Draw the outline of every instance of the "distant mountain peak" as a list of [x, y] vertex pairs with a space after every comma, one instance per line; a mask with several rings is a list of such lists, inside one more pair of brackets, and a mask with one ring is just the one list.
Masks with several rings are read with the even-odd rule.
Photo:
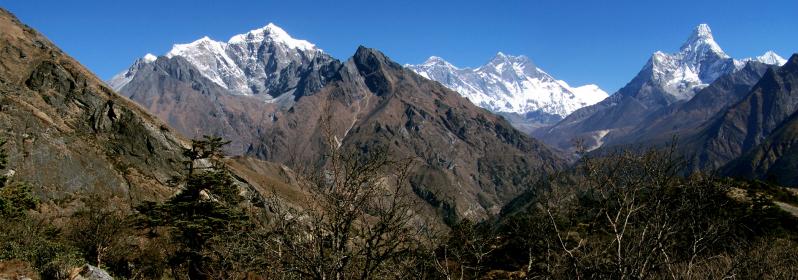
[[316, 50], [316, 46], [308, 41], [294, 38], [281, 28], [273, 23], [268, 23], [266, 26], [252, 30], [246, 33], [233, 36], [228, 40], [228, 44], [243, 44], [255, 42], [261, 42], [268, 39], [275, 42], [279, 42], [284, 44], [291, 48], [300, 49], [304, 51], [312, 50]]
[[713, 37], [711, 29], [708, 24], [704, 23], [700, 24], [694, 28], [693, 35], [691, 36], [696, 37], [698, 37], [710, 39], [713, 39]]
[[527, 56], [521, 55], [509, 55], [502, 52], [498, 52], [491, 60], [490, 63], [494, 63], [495, 62], [499, 63], [504, 62], [531, 62], [531, 61]]
[[431, 56], [422, 64], [429, 65], [446, 64], [450, 64], [442, 58], [437, 56]]
[[[678, 52], [670, 54], [658, 51], [653, 54], [649, 62], [640, 73], [646, 77], [634, 78], [638, 80], [649, 80], [665, 91], [670, 99], [683, 100], [692, 98], [697, 91], [706, 86], [722, 75], [738, 70], [745, 65], [728, 56], [715, 41], [710, 27], [706, 24], [701, 24], [694, 28], [691, 34]], [[631, 89], [626, 92], [637, 93], [637, 89]], [[642, 84], [636, 84], [633, 86], [642, 86]]]
[[[165, 54], [165, 58], [181, 57], [196, 68], [200, 74], [215, 84], [236, 95], [257, 95], [267, 100], [286, 93], [293, 93], [295, 89], [298, 68], [314, 67], [309, 62], [317, 58], [324, 60], [333, 59], [308, 41], [293, 38], [284, 30], [271, 22], [266, 26], [233, 36], [226, 42], [217, 41], [205, 36], [190, 43], [174, 44], [169, 52]], [[138, 60], [127, 70], [115, 76], [107, 82], [118, 92], [132, 80], [141, 64], [151, 63], [157, 60], [157, 56], [149, 54]], [[281, 71], [288, 68], [293, 70], [284, 73]]]
[[508, 55], [501, 52], [498, 52], [496, 56], [489, 61], [486, 65], [481, 66], [476, 70], [485, 71], [494, 71], [497, 73], [502, 73], [504, 77], [505, 74], [521, 76], [532, 76], [541, 77], [549, 75], [537, 67], [527, 56], [521, 55], [516, 56], [514, 55]]
[[722, 58], [727, 58], [729, 57], [720, 47], [715, 40], [709, 25], [702, 23], [695, 27], [692, 33], [686, 42], [680, 47], [680, 52], [685, 53], [692, 53], [696, 55], [702, 55], [706, 52], [711, 52]]
[[158, 56], [148, 53], [143, 56], [135, 60], [133, 64], [125, 71], [119, 73], [106, 82], [108, 85], [116, 91], [118, 91], [132, 80], [136, 74], [140, 67], [144, 66], [143, 65], [151, 63], [157, 60]]
[[384, 68], [389, 69], [402, 69], [402, 66], [396, 63], [379, 50], [373, 48], [369, 48], [364, 46], [359, 46], [357, 50], [352, 58], [359, 68], [366, 69], [372, 71], [376, 71]]
[[176, 56], [185, 56], [192, 53], [200, 52], [205, 51], [209, 51], [219, 53], [224, 53], [225, 43], [212, 40], [207, 35], [201, 38], [189, 43], [181, 44], [174, 44], [172, 48], [166, 55], [169, 58]]
[[785, 64], [788, 61], [771, 50], [766, 51], [763, 55], [756, 57], [756, 60], [763, 63], [767, 64], [776, 65], [780, 66]]
[[142, 58], [142, 60], [148, 63], [150, 63], [156, 60], [157, 60], [157, 56], [150, 53], [146, 53]]
[[607, 93], [595, 86], [581, 87], [571, 87], [565, 82], [557, 80], [536, 66], [528, 57], [523, 55], [515, 56], [498, 51], [495, 56], [484, 65], [474, 68], [458, 68], [439, 57], [432, 56], [423, 64], [406, 66], [424, 77], [437, 81], [467, 97], [470, 101], [479, 106], [495, 112], [525, 114], [533, 112], [549, 116], [556, 116], [563, 117], [577, 109], [597, 102], [607, 97]]

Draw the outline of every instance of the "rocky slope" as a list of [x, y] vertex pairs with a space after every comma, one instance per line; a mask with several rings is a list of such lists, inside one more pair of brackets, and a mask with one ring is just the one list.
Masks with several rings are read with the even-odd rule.
[[785, 186], [798, 187], [798, 145], [798, 114], [793, 114], [789, 120], [788, 120], [770, 135], [763, 140], [761, 144], [747, 152], [742, 156], [734, 160], [722, 168], [722, 173], [737, 177], [761, 179], [772, 181]]
[[506, 55], [500, 52], [486, 64], [475, 69], [467, 68], [459, 68], [438, 57], [430, 57], [424, 64], [406, 66], [424, 77], [437, 81], [449, 88], [456, 91], [477, 105], [494, 112], [508, 115], [511, 120], [515, 119], [513, 115], [521, 117], [518, 122], [518, 126], [525, 124], [530, 128], [558, 121], [577, 109], [597, 103], [607, 97], [607, 93], [594, 85], [587, 85], [579, 87], [571, 87], [566, 82], [556, 79], [538, 67], [528, 57]]
[[[794, 159], [782, 154], [790, 143], [791, 120], [798, 110], [798, 55], [793, 55], [785, 65], [777, 70], [769, 69], [743, 100], [720, 113], [712, 120], [703, 125], [701, 130], [684, 141], [688, 153], [693, 155], [690, 159], [696, 169], [713, 169], [718, 168], [747, 153], [751, 153], [746, 157], [735, 164], [741, 168], [748, 166], [748, 170], [754, 169], [757, 177], [768, 175], [772, 167], [775, 173], [778, 168], [789, 166], [774, 167], [770, 164], [781, 159], [785, 164]], [[789, 181], [792, 176], [788, 176], [782, 180]], [[764, 154], [765, 150], [774, 154]], [[774, 134], [778, 129], [779, 133]]]
[[[56, 207], [69, 207], [58, 203], [88, 195], [108, 198], [117, 196], [117, 200], [134, 205], [144, 201], [161, 200], [175, 193], [176, 189], [167, 182], [184, 171], [182, 150], [188, 143], [168, 126], [128, 99], [115, 93], [99, 79], [37, 32], [23, 24], [6, 10], [0, 9], [0, 115], [0, 137], [8, 141], [4, 147], [9, 155], [8, 173], [12, 179], [32, 185], [38, 196], [46, 202], [56, 202]], [[275, 193], [294, 205], [308, 194], [293, 188], [292, 172], [282, 165], [244, 158], [230, 158], [228, 165], [243, 193], [252, 198]], [[156, 62], [149, 59], [142, 61], [141, 65]]]
[[167, 180], [180, 173], [182, 141], [173, 135], [165, 125], [153, 118], [137, 105], [114, 92], [82, 66], [55, 46], [42, 35], [21, 23], [7, 11], [0, 9], [0, 111], [0, 136], [8, 141], [5, 147], [10, 155], [9, 167], [13, 172], [13, 179], [27, 182], [34, 186], [37, 194], [46, 200], [65, 199], [83, 193], [123, 197], [133, 202], [162, 198], [173, 193], [166, 185]]
[[[424, 78], [392, 61], [376, 50], [361, 47], [340, 70], [340, 80], [330, 84], [305, 102], [299, 100], [294, 113], [284, 118], [288, 123], [312, 119], [300, 113], [312, 111], [322, 103], [331, 114], [337, 136], [344, 147], [363, 149], [373, 146], [388, 146], [400, 156], [417, 158], [420, 162], [412, 179], [413, 191], [432, 205], [444, 210], [452, 209], [461, 217], [484, 218], [487, 213], [497, 213], [501, 206], [525, 188], [529, 179], [563, 167], [564, 163], [556, 154], [541, 143], [512, 128], [505, 120], [477, 107], [457, 93]], [[294, 135], [293, 140], [304, 140], [306, 136]], [[340, 112], [348, 113], [354, 107], [355, 111], [342, 118]], [[318, 142], [312, 134], [308, 143]], [[280, 146], [267, 143], [266, 148]], [[302, 149], [312, 149], [311, 145]]]
[[[691, 100], [697, 93], [722, 76], [739, 71], [745, 67], [747, 61], [751, 60], [780, 63], [776, 54], [770, 53], [756, 59], [735, 60], [727, 55], [715, 41], [708, 25], [702, 24], [695, 28], [693, 32], [677, 53], [671, 54], [655, 52], [643, 68], [634, 79], [616, 93], [599, 103], [578, 110], [553, 126], [537, 130], [534, 134], [550, 144], [565, 150], [573, 150], [572, 140], [577, 138], [585, 140], [585, 146], [594, 149], [625, 135], [636, 126], [643, 125], [645, 120], [674, 104]], [[700, 123], [705, 120], [692, 120]]]

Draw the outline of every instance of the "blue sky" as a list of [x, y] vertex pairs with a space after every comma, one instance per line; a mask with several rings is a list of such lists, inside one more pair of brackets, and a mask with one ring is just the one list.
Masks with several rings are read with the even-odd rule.
[[772, 49], [786, 58], [798, 49], [798, 0], [742, 1], [693, 1], [671, 0], [649, 1], [472, 1], [461, 0], [443, 1], [373, 1], [350, 0], [326, 1], [183, 1], [68, 1], [0, 0], [0, 5], [14, 13], [24, 22], [37, 29], [105, 80], [128, 67], [134, 59], [150, 52], [160, 55], [168, 51], [172, 44], [189, 42], [206, 35], [214, 39], [225, 41], [232, 36], [273, 22], [295, 37], [308, 40], [340, 59], [346, 59], [361, 45], [379, 49], [400, 63], [420, 63], [433, 54], [462, 67], [483, 65], [498, 52], [527, 55], [545, 71], [574, 85], [595, 83], [610, 92], [617, 90], [631, 79], [655, 50], [675, 52], [696, 24], [707, 23], [711, 26], [716, 40], [727, 53], [738, 58], [758, 55]]

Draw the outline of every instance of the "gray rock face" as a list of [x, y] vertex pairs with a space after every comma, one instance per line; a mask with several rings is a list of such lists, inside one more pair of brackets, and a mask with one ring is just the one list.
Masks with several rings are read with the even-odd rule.
[[721, 169], [721, 173], [730, 176], [772, 181], [784, 186], [794, 187], [798, 187], [798, 144], [798, 114], [794, 114], [791, 118], [787, 120], [781, 125], [770, 135], [760, 142], [762, 143], [726, 165]]
[[88, 264], [83, 266], [77, 274], [69, 280], [113, 280], [109, 273], [97, 267]]
[[25, 181], [36, 187], [36, 191], [43, 199], [60, 199], [87, 192], [101, 195], [118, 196], [135, 202], [162, 198], [172, 193], [166, 182], [181, 171], [181, 141], [162, 123], [152, 117], [131, 101], [114, 93], [87, 70], [35, 31], [21, 24], [12, 14], [0, 9], [0, 45], [5, 46], [0, 57], [0, 136], [8, 141], [5, 147], [9, 155], [9, 168], [15, 170], [14, 180]]
[[706, 124], [700, 132], [686, 141], [693, 155], [692, 160], [695, 169], [713, 169], [718, 168], [763, 144], [779, 128], [788, 126], [789, 121], [798, 111], [798, 55], [794, 55], [784, 66], [777, 70], [769, 69], [743, 100], [720, 113], [716, 118]]

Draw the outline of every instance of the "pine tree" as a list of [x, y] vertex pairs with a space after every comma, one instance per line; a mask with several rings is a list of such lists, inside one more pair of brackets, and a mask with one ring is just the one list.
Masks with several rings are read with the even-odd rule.
[[140, 225], [153, 231], [157, 228], [166, 228], [179, 249], [171, 260], [173, 266], [187, 265], [189, 277], [193, 279], [203, 279], [207, 278], [202, 268], [205, 260], [201, 252], [211, 238], [243, 224], [244, 216], [238, 205], [243, 200], [227, 169], [221, 161], [222, 157], [221, 147], [228, 143], [217, 137], [206, 136], [200, 140], [193, 140], [191, 148], [185, 149], [183, 153], [187, 158], [185, 162], [187, 168], [185, 176], [172, 181], [182, 188], [180, 192], [163, 204], [149, 202], [136, 207], [140, 214]]

